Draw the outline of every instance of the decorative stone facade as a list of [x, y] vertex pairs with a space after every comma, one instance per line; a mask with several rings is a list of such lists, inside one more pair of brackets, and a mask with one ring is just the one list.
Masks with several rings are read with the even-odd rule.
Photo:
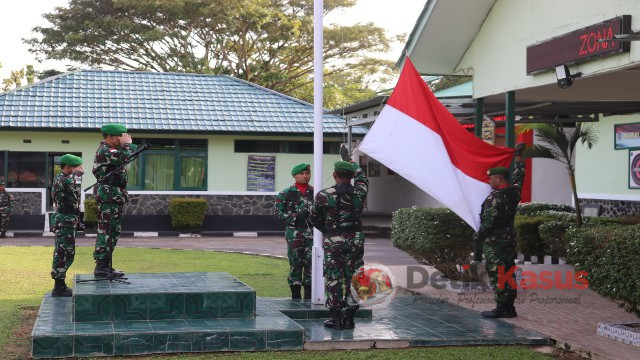
[[124, 207], [124, 213], [128, 215], [168, 215], [169, 198], [204, 198], [208, 200], [208, 207], [206, 215], [272, 215], [274, 212], [274, 207], [275, 195], [174, 195], [152, 194], [129, 194], [130, 202]]
[[41, 215], [42, 211], [42, 192], [10, 192], [14, 199], [12, 214], [15, 215]]
[[580, 199], [580, 204], [594, 204], [601, 205], [601, 212], [600, 216], [608, 217], [631, 216], [636, 216], [640, 215], [640, 201], [616, 200], [585, 199]]

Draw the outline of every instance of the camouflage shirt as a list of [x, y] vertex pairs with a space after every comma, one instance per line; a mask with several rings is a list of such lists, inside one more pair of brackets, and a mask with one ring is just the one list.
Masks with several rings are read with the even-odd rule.
[[[285, 222], [288, 227], [296, 227], [296, 220], [298, 220], [298, 224], [301, 225], [303, 221], [307, 220], [313, 201], [313, 194], [314, 190], [312, 186], [309, 186], [304, 196], [294, 185], [279, 193], [276, 197], [275, 202], [275, 213], [276, 217]], [[299, 218], [299, 214], [305, 219]]]
[[[93, 169], [92, 171], [97, 180], [100, 181], [107, 174], [125, 162], [138, 147], [134, 144], [127, 144], [122, 147], [113, 148], [105, 142], [102, 142], [98, 148], [95, 155]], [[122, 168], [117, 174], [113, 175], [111, 179], [113, 186], [120, 188], [126, 188], [128, 179], [127, 171], [126, 168]], [[110, 181], [106, 181], [104, 185], [108, 185]]]
[[364, 204], [368, 191], [368, 180], [362, 169], [358, 165], [353, 163], [357, 170], [354, 179], [354, 185], [347, 183], [337, 184], [331, 187], [318, 192], [311, 210], [310, 222], [326, 236], [345, 232], [361, 231], [361, 222], [360, 218], [362, 213]]
[[0, 213], [6, 214], [10, 214], [13, 208], [13, 196], [5, 190], [1, 192], [0, 193]]
[[76, 184], [76, 178], [73, 174], [67, 175], [61, 171], [53, 181], [52, 192], [52, 198], [53, 202], [56, 207], [58, 212], [63, 213], [72, 213], [76, 214], [79, 213], [79, 208], [80, 192], [79, 185]]
[[478, 234], [478, 238], [483, 238], [492, 233], [501, 230], [509, 229], [513, 228], [513, 223], [517, 207], [521, 198], [521, 194], [525, 173], [525, 162], [516, 162], [515, 170], [512, 175], [512, 185], [506, 187], [501, 189], [494, 190], [483, 202], [480, 216], [481, 220], [481, 225]]
[[75, 227], [79, 220], [80, 210], [79, 212], [80, 191], [79, 184], [76, 184], [76, 178], [73, 174], [67, 175], [62, 172], [60, 172], [54, 180], [52, 188], [52, 199], [57, 210], [53, 219], [53, 226], [52, 230], [58, 229], [61, 227]]

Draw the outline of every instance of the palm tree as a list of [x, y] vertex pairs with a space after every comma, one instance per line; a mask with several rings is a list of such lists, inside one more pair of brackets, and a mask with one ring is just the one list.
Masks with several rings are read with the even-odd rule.
[[562, 162], [566, 166], [568, 173], [573, 193], [578, 226], [582, 226], [582, 220], [581, 209], [577, 193], [575, 174], [574, 154], [577, 143], [586, 144], [589, 150], [598, 142], [597, 131], [591, 124], [584, 125], [580, 122], [576, 122], [575, 131], [571, 132], [566, 132], [562, 124], [554, 124], [550, 123], [525, 125], [521, 131], [524, 132], [534, 130], [536, 131], [535, 135], [539, 143], [525, 149], [523, 156], [530, 157], [547, 158]]

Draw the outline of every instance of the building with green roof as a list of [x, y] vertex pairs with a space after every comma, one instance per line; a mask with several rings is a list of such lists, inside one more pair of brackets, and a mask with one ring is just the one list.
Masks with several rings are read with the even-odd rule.
[[[42, 229], [45, 213], [51, 210], [50, 185], [58, 170], [59, 157], [65, 153], [72, 153], [82, 157], [89, 168], [102, 137], [99, 128], [106, 123], [116, 122], [126, 125], [135, 143], [152, 145], [130, 167], [129, 189], [131, 201], [125, 208], [125, 230], [168, 230], [168, 199], [172, 197], [203, 197], [208, 199], [209, 230], [270, 230], [280, 226], [271, 221], [274, 194], [293, 183], [290, 173], [291, 166], [301, 162], [313, 162], [313, 105], [233, 77], [193, 74], [89, 70], [80, 70], [53, 77], [0, 95], [0, 136], [3, 145], [0, 151], [0, 179], [5, 179], [16, 200], [11, 229]], [[345, 122], [341, 117], [327, 113], [324, 117], [324, 186], [331, 186], [331, 163], [337, 159], [339, 147], [346, 137]], [[82, 181], [83, 189], [96, 181], [88, 170]], [[367, 130], [363, 127], [352, 130], [355, 137], [362, 136]], [[247, 222], [247, 215], [256, 221]]]

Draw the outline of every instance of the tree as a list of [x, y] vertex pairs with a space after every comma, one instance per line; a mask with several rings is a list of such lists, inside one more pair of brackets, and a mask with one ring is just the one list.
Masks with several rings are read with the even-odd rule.
[[[27, 84], [31, 84], [35, 82], [36, 74], [33, 65], [26, 65], [26, 67], [18, 70], [11, 70], [9, 77], [2, 80], [3, 86], [3, 91], [8, 91], [13, 87], [18, 88], [22, 85], [22, 81], [25, 80]], [[2, 66], [0, 63], [0, 69]]]
[[472, 76], [452, 76], [442, 76], [428, 84], [433, 92], [449, 88], [467, 82], [472, 81]]
[[524, 152], [524, 157], [535, 157], [552, 159], [564, 163], [567, 169], [573, 194], [578, 226], [582, 226], [582, 219], [581, 208], [577, 193], [575, 174], [574, 156], [577, 143], [586, 144], [589, 150], [598, 142], [597, 131], [590, 125], [585, 125], [578, 121], [575, 126], [575, 131], [571, 132], [567, 132], [561, 124], [533, 124], [525, 125], [521, 131], [529, 131], [536, 130], [535, 134], [540, 143], [527, 148]]
[[[172, 72], [191, 72], [209, 74], [228, 74], [290, 95], [303, 94], [303, 99], [310, 100], [306, 88], [313, 82], [313, 0], [71, 0], [68, 7], [59, 7], [43, 17], [53, 25], [33, 29], [39, 36], [24, 40], [39, 57], [70, 60], [91, 66], [103, 66], [126, 70], [142, 70]], [[349, 26], [331, 25], [324, 28], [324, 43], [325, 75], [336, 80], [341, 76], [361, 83], [355, 84], [366, 92], [369, 74], [377, 74], [391, 63], [374, 58], [373, 53], [389, 51], [390, 41], [383, 29], [368, 23]], [[356, 0], [324, 0], [324, 14], [354, 5]]]

